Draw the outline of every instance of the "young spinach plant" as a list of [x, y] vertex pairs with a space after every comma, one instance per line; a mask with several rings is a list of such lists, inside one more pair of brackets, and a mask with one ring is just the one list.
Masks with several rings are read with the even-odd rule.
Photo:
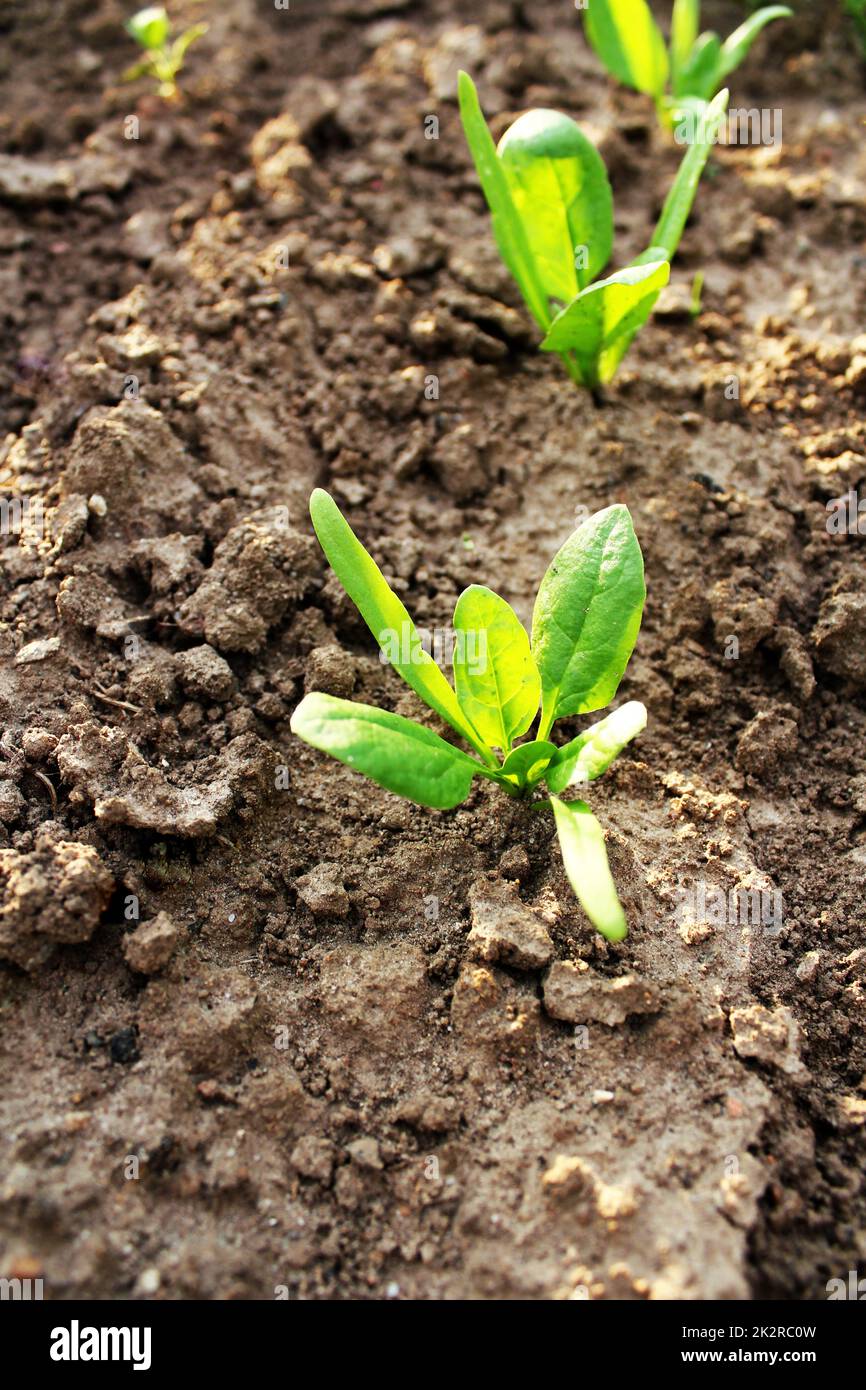
[[698, 109], [720, 90], [726, 77], [742, 63], [759, 33], [771, 21], [793, 15], [788, 5], [765, 6], [749, 16], [723, 43], [714, 31], [700, 32], [700, 0], [674, 0], [669, 49], [646, 0], [592, 0], [583, 12], [586, 37], [610, 73], [619, 81], [653, 98], [661, 123], [668, 127], [685, 111]]
[[[596, 779], [646, 724], [646, 709], [638, 702], [628, 702], [562, 746], [550, 741], [556, 721], [599, 710], [612, 701], [637, 639], [646, 591], [642, 556], [627, 507], [616, 504], [596, 513], [575, 530], [556, 555], [540, 585], [534, 607], [531, 641], [509, 603], [486, 587], [473, 584], [460, 595], [454, 612], [454, 687], [424, 646], [412, 619], [327, 492], [317, 488], [309, 502], [313, 525], [328, 561], [380, 645], [381, 651], [411, 688], [474, 750], [474, 757], [410, 718], [319, 692], [308, 693], [294, 711], [290, 727], [302, 740], [358, 771], [382, 787], [428, 808], [451, 809], [467, 799], [475, 775], [492, 780], [512, 797], [527, 797], [544, 781], [552, 809], [567, 876], [592, 925], [610, 940], [622, 940], [628, 928], [608, 864], [602, 828], [583, 799], [563, 800], [561, 793]], [[540, 710], [535, 736], [521, 743]]]
[[687, 149], [648, 248], [628, 266], [601, 280], [596, 279], [610, 258], [613, 241], [613, 197], [604, 163], [593, 145], [569, 116], [547, 109], [529, 110], [510, 126], [496, 148], [482, 112], [474, 83], [464, 71], [459, 76], [459, 103], [464, 130], [491, 214], [494, 234], [501, 255], [544, 336], [540, 349], [557, 353], [574, 381], [594, 390], [612, 380], [634, 336], [645, 323], [670, 275], [670, 265], [695, 198], [698, 184], [727, 105], [727, 91], [718, 94], [698, 123], [697, 138]]
[[131, 81], [143, 76], [153, 77], [157, 81], [159, 95], [168, 100], [176, 100], [179, 95], [177, 76], [182, 69], [187, 50], [191, 44], [205, 33], [209, 26], [205, 23], [198, 23], [191, 26], [175, 39], [171, 41], [171, 22], [164, 6], [150, 6], [136, 13], [125, 25], [126, 30], [145, 50], [146, 56], [124, 72], [124, 80]]

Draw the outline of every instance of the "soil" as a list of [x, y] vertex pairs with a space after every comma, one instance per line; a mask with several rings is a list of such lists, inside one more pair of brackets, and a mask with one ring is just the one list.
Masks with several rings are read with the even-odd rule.
[[[180, 23], [209, 17], [211, 30], [190, 52], [177, 105], [119, 79], [132, 54], [117, 0], [36, 0], [0, 11], [1, 488], [32, 524], [6, 528], [0, 559], [0, 910], [2, 1094], [0, 1275], [44, 1277], [47, 1298], [816, 1299], [866, 1257], [863, 883], [866, 860], [866, 616], [862, 534], [828, 532], [828, 504], [866, 480], [865, 73], [836, 4], [813, 3], [763, 37], [733, 81], [733, 104], [783, 110], [783, 143], [715, 151], [665, 297], [602, 401], [578, 390], [544, 353], [497, 256], [453, 101], [457, 67], [472, 71], [497, 134], [520, 109], [544, 104], [572, 113], [598, 141], [614, 182], [618, 265], [644, 246], [679, 157], [642, 100], [604, 77], [567, 0], [346, 0], [174, 5]], [[578, 518], [615, 501], [628, 502], [645, 553], [650, 601], [621, 696], [648, 704], [648, 731], [593, 790], [631, 930], [616, 947], [595, 935], [568, 888], [549, 818], [479, 785], [463, 808], [438, 814], [401, 802], [293, 739], [288, 720], [304, 689], [325, 689], [435, 722], [380, 659], [313, 540], [305, 503], [314, 484], [328, 485], [421, 624], [444, 629], [464, 585], [490, 583], [528, 619], [539, 578]], [[743, 7], [710, 2], [706, 21], [728, 33]], [[748, 921], [738, 894], [764, 895], [765, 921]], [[695, 272], [706, 275], [700, 313], [688, 313]]]

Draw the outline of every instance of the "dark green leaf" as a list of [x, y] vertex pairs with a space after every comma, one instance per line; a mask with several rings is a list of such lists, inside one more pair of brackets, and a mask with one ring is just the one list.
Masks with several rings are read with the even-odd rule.
[[572, 534], [555, 556], [539, 588], [533, 615], [532, 648], [542, 680], [542, 716], [538, 736], [545, 739], [554, 721], [567, 715], [590, 712], [608, 705], [613, 698], [636, 641], [646, 592], [641, 552], [627, 507], [618, 504], [595, 513]]
[[714, 31], [705, 31], [697, 40], [687, 61], [678, 74], [674, 92], [676, 98], [692, 97], [706, 101], [710, 100], [716, 92], [720, 84], [719, 66], [721, 51], [721, 42], [719, 37]]

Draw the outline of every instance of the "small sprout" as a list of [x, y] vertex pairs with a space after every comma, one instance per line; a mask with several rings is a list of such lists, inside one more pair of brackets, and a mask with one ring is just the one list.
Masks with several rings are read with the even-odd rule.
[[164, 6], [150, 6], [138, 12], [125, 23], [126, 30], [146, 52], [147, 56], [123, 72], [124, 80], [131, 81], [143, 76], [152, 77], [158, 84], [159, 95], [168, 100], [178, 100], [177, 74], [182, 70], [187, 48], [206, 32], [209, 26], [205, 23], [196, 23], [171, 41], [171, 22]]
[[792, 10], [786, 5], [765, 6], [748, 17], [723, 43], [714, 31], [700, 32], [700, 0], [674, 0], [669, 49], [646, 0], [594, 0], [584, 11], [584, 25], [587, 39], [610, 73], [621, 82], [653, 98], [661, 123], [668, 127], [681, 114], [698, 111], [718, 93], [728, 75], [741, 65], [760, 31], [773, 20], [792, 16]]
[[703, 169], [727, 107], [727, 90], [719, 94], [698, 119], [695, 141], [687, 149], [648, 248], [627, 267], [598, 280], [610, 257], [613, 243], [613, 198], [605, 166], [597, 150], [569, 116], [541, 108], [521, 115], [495, 147], [470, 76], [459, 73], [459, 101], [464, 130], [491, 213], [494, 235], [501, 255], [544, 335], [541, 350], [557, 352], [573, 380], [593, 390], [612, 380], [633, 338], [649, 317], [659, 295], [669, 278], [670, 265], [692, 206]]
[[[410, 616], [327, 492], [317, 488], [309, 505], [315, 531], [334, 572], [400, 676], [475, 752], [474, 758], [413, 719], [316, 691], [305, 696], [292, 715], [291, 728], [298, 737], [364, 775], [383, 788], [429, 808], [449, 810], [467, 800], [475, 775], [492, 780], [512, 797], [527, 797], [544, 781], [549, 796], [536, 804], [552, 809], [568, 880], [591, 922], [609, 940], [622, 940], [628, 931], [609, 867], [602, 828], [583, 799], [563, 800], [562, 793], [595, 780], [646, 724], [646, 710], [640, 702], [627, 702], [562, 746], [549, 741], [555, 721], [601, 709], [612, 701], [637, 639], [646, 592], [642, 556], [627, 507], [615, 504], [587, 518], [560, 548], [542, 581], [535, 601], [531, 639], [508, 603], [485, 586], [472, 585], [459, 596], [454, 615], [454, 687], [425, 648]], [[467, 650], [480, 648], [486, 653], [483, 662], [467, 660]], [[536, 735], [521, 743], [540, 711]], [[460, 640], [474, 635], [483, 642]]]

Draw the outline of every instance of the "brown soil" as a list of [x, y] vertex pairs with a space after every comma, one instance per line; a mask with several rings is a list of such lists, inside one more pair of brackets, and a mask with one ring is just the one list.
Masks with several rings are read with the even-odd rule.
[[[828, 535], [826, 503], [866, 479], [864, 284], [866, 189], [863, 70], [836, 4], [818, 4], [764, 38], [733, 82], [735, 105], [784, 109], [783, 145], [714, 154], [664, 302], [600, 405], [543, 356], [497, 257], [453, 103], [456, 67], [472, 70], [496, 127], [531, 104], [569, 110], [598, 138], [615, 186], [619, 265], [643, 247], [677, 161], [642, 102], [606, 82], [566, 0], [346, 0], [174, 5], [185, 22], [209, 12], [211, 32], [190, 54], [180, 106], [118, 82], [132, 56], [116, 0], [3, 6], [0, 410], [3, 496], [44, 503], [45, 533], [8, 534], [0, 558], [2, 1089], [0, 1275], [42, 1274], [50, 1298], [824, 1298], [826, 1282], [866, 1259], [866, 1207], [859, 1161], [866, 1118], [863, 888], [866, 855], [866, 596], [861, 535]], [[287, 721], [304, 688], [324, 688], [418, 716], [416, 699], [382, 663], [311, 539], [305, 499], [326, 483], [423, 625], [446, 628], [458, 592], [473, 580], [492, 584], [526, 617], [547, 561], [584, 510], [627, 501], [646, 555], [650, 602], [622, 695], [649, 705], [649, 730], [594, 793], [632, 929], [621, 947], [594, 935], [567, 887], [549, 820], [479, 785], [464, 808], [442, 815], [402, 803], [292, 739]], [[780, 928], [691, 922], [682, 904], [701, 887], [781, 893]], [[480, 960], [468, 939], [474, 912], [550, 933], [558, 963], [550, 976], [527, 956]], [[707, 275], [702, 313], [683, 310], [697, 269]], [[743, 9], [718, 2], [707, 18], [728, 32]]]

